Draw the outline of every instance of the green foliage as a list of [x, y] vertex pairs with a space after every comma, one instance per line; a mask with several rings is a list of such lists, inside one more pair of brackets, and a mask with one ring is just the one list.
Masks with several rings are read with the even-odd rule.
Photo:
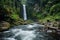
[[56, 10], [58, 12], [59, 11], [60, 13], [60, 3], [53, 5], [50, 9], [50, 14], [53, 10], [54, 12], [52, 13], [56, 13]]
[[[21, 22], [20, 18], [21, 20], [20, 16], [24, 15], [22, 14], [23, 12], [23, 8], [21, 4], [25, 4], [27, 7], [27, 15], [29, 19], [36, 19], [46, 21], [47, 20], [54, 21], [56, 19], [60, 19], [60, 0], [0, 0], [0, 5], [3, 5], [4, 9], [6, 9], [7, 13], [8, 16], [12, 19], [16, 21], [20, 20]], [[20, 15], [21, 14], [23, 15]], [[23, 19], [22, 18], [22, 20], [23, 20]]]
[[[2, 11], [3, 13], [0, 13], [0, 14], [3, 14], [3, 18], [2, 21], [3, 21], [4, 18], [4, 21], [6, 21], [9, 22], [11, 24], [11, 26], [14, 25], [14, 22], [16, 22], [18, 26], [18, 23], [20, 24], [18, 21], [21, 21], [21, 18], [20, 18], [19, 13], [20, 13], [20, 2], [17, 1], [16, 3], [15, 2], [16, 0], [0, 0], [0, 4], [2, 6], [3, 9], [2, 10], [4, 10]], [[7, 17], [5, 17], [6, 15]], [[19, 4], [19, 5], [16, 4]], [[17, 8], [16, 5], [17, 5]], [[17, 2], [18, 2], [18, 3]], [[19, 7], [18, 6], [19, 6]]]
[[9, 15], [12, 19], [17, 20], [19, 19], [19, 15], [17, 13], [16, 9], [8, 6], [5, 6], [5, 8], [8, 12], [7, 15], [8, 13], [8, 17]]
[[23, 4], [27, 4], [26, 3], [27, 0], [21, 0], [22, 5]]
[[10, 17], [15, 20], [19, 20], [20, 19], [18, 14], [14, 13], [12, 13]]
[[[28, 6], [28, 8], [30, 8], [30, 9], [28, 9], [29, 10], [29, 14], [33, 16], [29, 16], [31, 18], [33, 17], [33, 18], [37, 18], [38, 20], [47, 21], [47, 20], [54, 21], [55, 19], [60, 19], [60, 1], [59, 0], [34, 0], [34, 3], [33, 0], [30, 1], [30, 3], [29, 2], [27, 6]], [[36, 12], [38, 8], [39, 10], [38, 12]], [[31, 14], [30, 11], [31, 11]], [[33, 2], [33, 3], [32, 3]], [[36, 4], [37, 4], [37, 5]], [[32, 8], [32, 9], [31, 9]], [[32, 11], [31, 11], [32, 10]]]

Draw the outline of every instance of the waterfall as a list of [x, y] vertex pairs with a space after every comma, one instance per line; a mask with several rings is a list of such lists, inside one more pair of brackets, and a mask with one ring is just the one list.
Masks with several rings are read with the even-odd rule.
[[26, 6], [27, 5], [23, 4], [23, 14], [24, 20], [27, 20], [26, 8]]

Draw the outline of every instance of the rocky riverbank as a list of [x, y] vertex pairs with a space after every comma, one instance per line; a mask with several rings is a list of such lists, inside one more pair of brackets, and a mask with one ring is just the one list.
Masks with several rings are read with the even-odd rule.
[[0, 23], [0, 32], [3, 31], [5, 31], [12, 27], [20, 25], [26, 25], [34, 22], [30, 20], [23, 21], [25, 20], [22, 20], [16, 21], [10, 20], [14, 22], [2, 21]]
[[59, 36], [60, 38], [60, 20], [56, 19], [55, 21], [51, 21], [47, 20], [47, 22], [43, 22], [42, 25], [45, 25], [45, 29], [44, 30], [50, 35], [57, 40], [60, 40]]

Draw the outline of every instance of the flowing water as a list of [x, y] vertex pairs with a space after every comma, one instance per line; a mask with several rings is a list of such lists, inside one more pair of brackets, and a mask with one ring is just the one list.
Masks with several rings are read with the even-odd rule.
[[23, 14], [24, 20], [27, 20], [26, 8], [26, 5], [23, 4]]
[[0, 32], [0, 40], [53, 40], [53, 38], [47, 34], [47, 33], [43, 31], [44, 27], [43, 25], [35, 24], [29, 24], [27, 25], [22, 25], [16, 26], [8, 30], [9, 31]]

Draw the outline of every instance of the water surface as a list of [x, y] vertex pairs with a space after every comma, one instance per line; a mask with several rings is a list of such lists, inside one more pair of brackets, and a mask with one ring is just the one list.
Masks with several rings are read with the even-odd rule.
[[35, 24], [32, 25], [30, 24], [26, 25], [22, 25], [16, 26], [12, 28], [7, 31], [1, 33], [0, 31], [0, 40], [55, 40], [55, 39], [44, 31], [43, 32], [44, 26], [43, 25]]

